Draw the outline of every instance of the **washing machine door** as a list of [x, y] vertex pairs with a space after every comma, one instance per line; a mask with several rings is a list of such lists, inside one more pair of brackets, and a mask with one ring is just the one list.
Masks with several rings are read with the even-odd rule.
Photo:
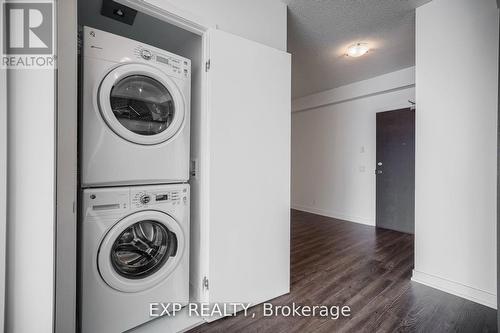
[[122, 292], [137, 292], [148, 289], [165, 280], [177, 267], [184, 253], [185, 239], [181, 226], [173, 218], [166, 214], [158, 211], [141, 211], [128, 216], [117, 223], [105, 236], [100, 246], [98, 254], [98, 270], [104, 281], [111, 287]]
[[185, 117], [185, 99], [176, 83], [167, 75], [159, 69], [145, 64], [125, 64], [115, 68], [106, 75], [100, 85], [97, 96], [99, 108], [102, 116], [110, 129], [122, 138], [136, 144], [147, 145], [159, 144], [167, 141], [173, 137], [183, 125]]

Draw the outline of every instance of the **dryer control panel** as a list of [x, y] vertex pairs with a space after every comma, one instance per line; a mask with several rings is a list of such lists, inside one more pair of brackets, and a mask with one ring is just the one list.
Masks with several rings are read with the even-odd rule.
[[146, 47], [143, 45], [139, 45], [135, 48], [134, 53], [137, 59], [143, 61], [150, 63], [155, 63], [155, 65], [160, 65], [164, 71], [168, 72], [170, 75], [186, 79], [190, 77], [190, 64], [189, 60], [166, 52], [159, 52], [156, 48]]
[[83, 29], [83, 56], [106, 60], [118, 63], [129, 62], [138, 62], [154, 64], [159, 67], [169, 75], [183, 79], [189, 79], [191, 75], [191, 60], [175, 54], [150, 45], [93, 28], [85, 26]]

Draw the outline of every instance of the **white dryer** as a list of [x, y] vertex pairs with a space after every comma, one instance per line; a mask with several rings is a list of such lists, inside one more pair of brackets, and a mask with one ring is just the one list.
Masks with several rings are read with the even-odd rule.
[[185, 182], [189, 177], [190, 99], [191, 71], [190, 60], [157, 48], [129, 39], [88, 27], [83, 28], [83, 75], [81, 145], [81, 179], [84, 187]]
[[104, 333], [123, 332], [151, 320], [149, 310], [152, 302], [188, 304], [189, 298], [189, 184], [175, 184], [140, 187], [114, 187], [95, 189], [84, 189], [83, 196], [80, 254], [81, 285], [80, 296], [80, 325], [82, 333]]

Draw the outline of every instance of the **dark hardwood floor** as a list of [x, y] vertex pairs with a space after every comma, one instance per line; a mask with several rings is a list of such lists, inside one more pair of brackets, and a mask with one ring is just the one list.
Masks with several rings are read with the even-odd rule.
[[385, 332], [497, 332], [496, 310], [463, 299], [410, 281], [413, 264], [413, 236], [388, 230], [380, 229], [297, 211], [292, 211], [291, 293], [272, 300], [274, 305], [290, 305], [294, 303], [306, 305], [347, 305], [351, 307], [351, 317], [336, 320], [314, 317], [263, 317], [261, 304], [256, 306], [249, 311], [256, 314], [255, 319], [241, 315], [226, 318], [194, 328], [189, 333], [209, 332]]

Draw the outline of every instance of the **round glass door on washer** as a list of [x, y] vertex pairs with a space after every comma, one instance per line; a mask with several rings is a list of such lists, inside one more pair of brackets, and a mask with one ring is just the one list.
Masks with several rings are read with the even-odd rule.
[[105, 236], [100, 246], [98, 260], [99, 272], [106, 283], [111, 287], [119, 291], [128, 292], [137, 292], [147, 289], [164, 280], [174, 271], [183, 255], [185, 237], [179, 224], [169, 215], [155, 211], [141, 211], [126, 217], [117, 223]]
[[168, 258], [176, 254], [177, 246], [177, 236], [172, 232], [167, 227], [156, 221], [150, 220], [144, 220], [134, 224], [121, 233], [112, 245], [110, 258], [112, 266], [120, 276], [130, 279], [138, 279], [145, 278], [155, 273], [161, 268]]
[[82, 183], [84, 187], [182, 182], [189, 180], [190, 92], [190, 60], [144, 44], [94, 29], [84, 27], [82, 130]]
[[187, 304], [189, 299], [189, 184], [184, 184], [109, 187], [85, 189], [82, 195], [82, 208], [80, 254], [81, 289], [79, 310], [81, 333], [110, 332], [125, 332], [156, 317], [150, 315], [150, 304], [157, 302]]

